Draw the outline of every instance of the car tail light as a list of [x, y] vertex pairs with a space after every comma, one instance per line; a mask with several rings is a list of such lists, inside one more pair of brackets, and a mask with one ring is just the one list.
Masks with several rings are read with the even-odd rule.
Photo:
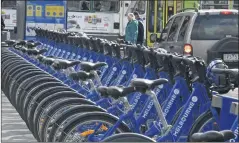
[[191, 55], [192, 55], [192, 49], [193, 51], [192, 45], [188, 44], [185, 44], [184, 47], [184, 54]]
[[220, 13], [220, 14], [225, 15], [229, 15], [234, 14], [230, 11], [223, 11], [221, 12]]

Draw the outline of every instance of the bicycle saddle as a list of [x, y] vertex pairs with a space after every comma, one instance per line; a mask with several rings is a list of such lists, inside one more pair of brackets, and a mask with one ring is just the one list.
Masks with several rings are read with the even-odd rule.
[[234, 77], [238, 77], [239, 70], [237, 69], [226, 69], [214, 68], [213, 67], [212, 72], [219, 74], [228, 74]]
[[80, 71], [78, 72], [71, 73], [70, 72], [69, 77], [75, 81], [81, 81], [79, 80], [84, 81], [85, 81], [89, 79], [93, 79], [94, 77], [94, 75], [90, 73], [84, 71]]
[[219, 131], [221, 132], [215, 131], [210, 131], [203, 133], [196, 133], [191, 136], [190, 141], [191, 142], [224, 142], [229, 140], [235, 137], [232, 131], [228, 130], [223, 130], [225, 131]]
[[91, 63], [93, 62], [81, 62], [80, 65], [82, 70], [89, 72], [93, 70], [96, 70], [102, 67], [107, 65], [107, 63], [103, 62]]
[[38, 46], [38, 45], [42, 45], [41, 44], [40, 42], [31, 43], [33, 42], [27, 42], [26, 44], [28, 48], [32, 49]]
[[5, 42], [1, 42], [1, 47], [8, 47], [9, 45]]
[[135, 88], [131, 86], [130, 87], [116, 86], [110, 86], [112, 87], [108, 87], [107, 91], [108, 95], [114, 98], [115, 99], [117, 99], [121, 97], [124, 97], [131, 93], [135, 92]]
[[152, 89], [159, 85], [169, 82], [167, 81], [169, 80], [162, 78], [154, 80], [144, 79], [140, 78], [136, 78], [131, 81], [131, 85], [137, 89], [144, 89], [142, 90]]
[[46, 50], [48, 49], [39, 49], [41, 50], [35, 49], [27, 49], [27, 51], [26, 51], [28, 55], [36, 55], [34, 56], [42, 54], [48, 51]]
[[80, 61], [73, 60], [75, 61], [73, 61], [61, 59], [55, 59], [53, 62], [52, 67], [57, 70], [64, 69], [68, 69], [66, 68], [72, 67], [82, 62]]
[[53, 63], [56, 59], [57, 58], [42, 56], [44, 55], [39, 55], [37, 58], [39, 61], [46, 65], [52, 65]]
[[100, 94], [102, 97], [109, 97], [109, 93], [108, 95], [107, 90], [109, 87], [103, 86], [99, 86], [97, 89], [97, 90]]
[[18, 41], [14, 40], [5, 40], [4, 42], [9, 45], [12, 45], [16, 43]]

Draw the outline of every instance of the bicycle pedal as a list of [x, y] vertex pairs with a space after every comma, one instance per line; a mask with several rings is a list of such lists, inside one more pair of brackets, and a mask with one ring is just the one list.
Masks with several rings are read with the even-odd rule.
[[148, 130], [146, 125], [141, 125], [140, 129], [141, 133], [144, 133]]

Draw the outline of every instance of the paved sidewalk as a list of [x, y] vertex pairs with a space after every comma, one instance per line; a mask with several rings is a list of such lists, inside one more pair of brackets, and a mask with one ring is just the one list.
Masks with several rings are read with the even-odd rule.
[[2, 101], [2, 105], [1, 103], [2, 109], [2, 137], [1, 142], [36, 142], [36, 141], [32, 134], [27, 127], [25, 123], [22, 119], [18, 113], [8, 100], [6, 96], [1, 91]]

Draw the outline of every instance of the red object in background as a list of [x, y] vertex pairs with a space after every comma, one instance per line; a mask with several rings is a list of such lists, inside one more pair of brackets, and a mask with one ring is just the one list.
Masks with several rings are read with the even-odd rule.
[[106, 23], [105, 22], [104, 27], [108, 27], [109, 25], [110, 24]]

